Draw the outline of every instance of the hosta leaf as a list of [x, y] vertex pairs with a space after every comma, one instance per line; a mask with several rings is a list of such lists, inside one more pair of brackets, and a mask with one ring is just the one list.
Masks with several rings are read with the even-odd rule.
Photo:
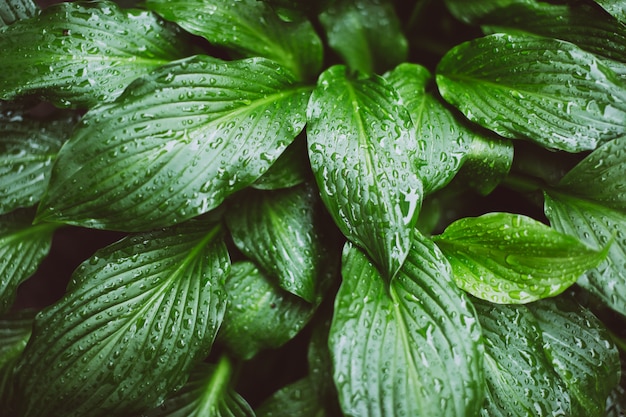
[[261, 404], [255, 411], [257, 417], [291, 417], [295, 416], [302, 417], [318, 417], [333, 416], [325, 411], [323, 405], [319, 401], [316, 395], [315, 387], [310, 379], [306, 377], [284, 387], [275, 393]]
[[314, 307], [282, 289], [260, 271], [252, 262], [242, 261], [232, 265], [231, 272], [226, 282], [226, 288], [228, 304], [218, 336], [218, 340], [226, 345], [230, 351], [243, 359], [250, 359], [263, 349], [279, 347], [291, 339], [304, 327], [315, 311]]
[[437, 69], [437, 83], [442, 96], [453, 105], [457, 107], [471, 120], [507, 138], [529, 138], [545, 147], [572, 152], [594, 149], [601, 143], [626, 134], [626, 89], [618, 76], [593, 55], [568, 42], [529, 35], [495, 34], [464, 43], [450, 50], [441, 60]]
[[309, 178], [311, 174], [307, 151], [306, 135], [301, 134], [285, 150], [270, 168], [257, 180], [251, 186], [254, 188], [265, 190], [272, 190], [292, 187], [300, 184], [304, 182]]
[[464, 164], [458, 176], [463, 179], [468, 185], [483, 195], [488, 195], [506, 178], [511, 168], [514, 157], [514, 149], [512, 141], [504, 139], [500, 137], [488, 137], [474, 136], [469, 149], [466, 155]]
[[476, 415], [484, 399], [482, 348], [477, 318], [469, 300], [453, 283], [449, 266], [432, 242], [420, 236], [415, 240], [404, 266], [388, 285], [364, 253], [349, 243], [345, 249], [342, 269], [343, 281], [337, 296], [329, 343], [334, 363], [335, 381], [344, 413], [348, 416], [363, 417], [396, 415], [417, 416], [447, 416]]
[[16, 21], [23, 19], [27, 19], [36, 15], [40, 10], [33, 0], [3, 0], [0, 4], [0, 28], [7, 26]]
[[585, 271], [598, 265], [606, 256], [606, 251], [599, 252], [587, 246], [574, 237], [559, 232], [526, 216], [507, 213], [490, 213], [478, 217], [461, 219], [453, 223], [440, 235], [433, 238], [451, 263], [457, 285], [479, 298], [497, 303], [524, 303], [557, 295], [573, 284]]
[[176, 227], [130, 236], [97, 252], [77, 269], [64, 297], [38, 314], [32, 338], [19, 365], [18, 389], [23, 416], [98, 416], [129, 415], [157, 405], [172, 391], [183, 384], [194, 364], [208, 354], [222, 319], [225, 307], [224, 282], [230, 263], [219, 225], [193, 220]]
[[408, 43], [401, 30], [398, 18], [390, 1], [386, 0], [337, 0], [322, 12], [319, 17], [321, 23], [325, 30], [329, 46], [338, 53], [350, 69], [359, 71], [366, 74], [381, 73], [390, 69], [407, 60]]
[[174, 26], [167, 24], [149, 12], [134, 10], [121, 10], [115, 3], [107, 1], [62, 3], [47, 8], [33, 18], [16, 22], [0, 32], [0, 50], [12, 59], [0, 60], [0, 99], [8, 100], [20, 95], [37, 94], [62, 106], [92, 106], [103, 101], [110, 101], [117, 97], [132, 80], [167, 62], [184, 57], [189, 51], [186, 40]]
[[619, 352], [602, 322], [589, 311], [567, 298], [558, 297], [550, 300], [543, 300], [528, 306], [537, 320], [541, 330], [546, 354], [552, 365], [567, 387], [572, 401], [572, 415], [583, 417], [603, 416], [608, 395], [619, 382], [620, 372], [620, 361]]
[[254, 417], [254, 413], [246, 401], [231, 388], [232, 371], [232, 365], [226, 357], [222, 357], [216, 365], [211, 365], [204, 363], [199, 363], [191, 372], [189, 379], [185, 385], [166, 399], [164, 403], [158, 407], [141, 414], [141, 417]]
[[154, 10], [166, 19], [174, 21], [189, 32], [203, 37], [213, 44], [231, 49], [244, 57], [264, 57], [275, 61], [287, 68], [299, 79], [304, 80], [316, 76], [321, 68], [323, 54], [322, 43], [310, 22], [306, 20], [291, 22], [283, 21], [269, 5], [257, 0], [241, 0], [233, 1], [211, 0], [147, 0], [146, 5], [149, 9]]
[[598, 296], [613, 309], [626, 316], [626, 238], [624, 226], [626, 222], [626, 191], [624, 187], [624, 176], [626, 172], [626, 138], [620, 138], [606, 144], [594, 151], [569, 172], [556, 187], [545, 191], [545, 213], [553, 227], [562, 232], [576, 237], [592, 247], [600, 248], [610, 243], [607, 259], [580, 279], [578, 283]]
[[344, 66], [334, 66], [323, 73], [309, 103], [308, 112], [307, 135], [311, 165], [319, 187], [322, 199], [343, 234], [367, 252], [379, 266], [384, 274], [389, 277], [393, 276], [401, 266], [410, 248], [411, 230], [415, 224], [422, 198], [422, 184], [418, 177], [416, 162], [418, 147], [410, 116], [392, 87], [383, 78], [357, 79], [349, 78]]
[[49, 252], [53, 233], [59, 226], [47, 223], [32, 226], [33, 210], [23, 209], [17, 210], [0, 216], [0, 315], [10, 308], [15, 298], [17, 287], [34, 273], [41, 262]]
[[626, 4], [619, 0], [594, 0], [608, 12], [620, 21], [621, 23], [626, 24]]
[[384, 76], [388, 80], [402, 99], [404, 106], [408, 109], [415, 127], [419, 150], [418, 159], [414, 162], [418, 167], [419, 176], [424, 185], [424, 193], [429, 194], [445, 186], [459, 170], [476, 135], [458, 120], [433, 94], [427, 91], [433, 81], [430, 72], [424, 67], [415, 64], [403, 63]]
[[535, 319], [525, 306], [506, 305], [497, 305], [478, 300], [474, 301], [478, 314], [485, 342], [485, 367], [487, 386], [487, 397], [481, 415], [485, 417], [516, 416], [569, 416], [571, 404], [570, 397], [565, 385], [548, 360], [544, 352], [541, 331]]
[[454, 16], [456, 18], [468, 24], [479, 24], [484, 16], [488, 15], [493, 12], [514, 4], [532, 4], [536, 3], [536, 0], [474, 0], [470, 1], [462, 0], [444, 0], [445, 3], [448, 9]]
[[96, 108], [86, 114], [72, 137], [61, 150], [52, 173], [51, 182], [38, 216], [41, 220], [52, 220], [98, 228], [130, 230], [145, 230], [186, 220], [215, 208], [230, 194], [253, 183], [266, 171], [303, 128], [305, 121], [305, 108], [311, 88], [296, 85], [289, 73], [273, 62], [260, 58], [226, 62], [204, 56], [198, 56], [160, 69], [133, 84], [124, 95], [113, 103]]

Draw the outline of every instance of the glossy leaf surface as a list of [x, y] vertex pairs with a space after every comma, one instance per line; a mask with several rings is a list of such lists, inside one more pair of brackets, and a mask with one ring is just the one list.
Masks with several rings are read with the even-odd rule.
[[528, 35], [494, 34], [461, 44], [448, 52], [439, 63], [437, 69], [437, 83], [443, 97], [462, 112], [468, 119], [505, 137], [512, 138], [528, 138], [547, 148], [575, 152], [594, 149], [601, 143], [626, 134], [626, 89], [618, 76], [593, 55], [568, 42]]
[[0, 50], [12, 59], [0, 60], [0, 99], [9, 100], [21, 95], [30, 94], [41, 95], [61, 106], [90, 107], [103, 101], [112, 101], [136, 78], [170, 61], [189, 55], [189, 46], [173, 25], [169, 25], [149, 12], [134, 10], [122, 10], [113, 1], [62, 3], [47, 8], [33, 18], [16, 22], [2, 31], [0, 38]]
[[383, 78], [359, 79], [350, 79], [344, 66], [334, 66], [323, 73], [309, 103], [308, 110], [307, 136], [311, 166], [315, 175], [322, 199], [341, 231], [352, 241], [364, 249], [375, 261], [386, 276], [391, 277], [398, 271], [408, 253], [411, 242], [411, 230], [415, 224], [422, 199], [422, 184], [418, 176], [418, 169], [415, 163], [418, 152], [417, 142], [410, 116], [391, 86]]
[[292, 187], [303, 183], [311, 177], [311, 172], [307, 152], [306, 136], [302, 133], [285, 150], [270, 168], [258, 179], [250, 186], [262, 190], [273, 190]]
[[140, 230], [169, 225], [191, 218], [217, 207], [225, 197], [253, 183], [269, 168], [303, 128], [305, 121], [305, 108], [311, 88], [296, 85], [291, 75], [276, 63], [260, 58], [226, 62], [207, 57], [199, 56], [160, 69], [135, 83], [116, 102], [96, 108], [85, 116], [72, 137], [61, 150], [53, 171], [50, 185], [38, 214], [39, 220], [52, 220], [98, 228]]
[[474, 136], [465, 158], [465, 162], [459, 173], [459, 177], [475, 190], [482, 195], [489, 195], [508, 175], [514, 160], [514, 147], [512, 141], [496, 136], [492, 137], [486, 136]]
[[334, 363], [334, 377], [343, 411], [346, 415], [364, 417], [394, 415], [427, 416], [475, 415], [482, 404], [484, 396], [482, 347], [477, 319], [471, 303], [452, 281], [450, 268], [443, 256], [428, 238], [418, 237], [414, 242], [404, 266], [388, 285], [364, 253], [350, 243], [345, 248], [342, 269], [343, 281], [337, 296], [329, 343]]
[[172, 391], [183, 384], [194, 364], [208, 354], [222, 319], [225, 307], [224, 280], [230, 265], [220, 226], [202, 221], [191, 221], [174, 228], [130, 236], [97, 252], [75, 271], [65, 297], [38, 314], [32, 338], [19, 365], [18, 389], [23, 416], [61, 415], [68, 416], [92, 416], [129, 415], [157, 405]]
[[573, 284], [585, 271], [598, 265], [605, 257], [607, 253], [594, 250], [571, 236], [559, 232], [529, 217], [507, 213], [490, 213], [478, 217], [461, 219], [449, 225], [442, 234], [435, 237], [435, 241], [451, 263], [457, 285], [479, 298], [497, 303], [525, 303], [559, 294]]
[[622, 23], [626, 24], [626, 5], [620, 0], [595, 0], [595, 2], [602, 6], [605, 10], [618, 19]]
[[39, 8], [33, 0], [5, 0], [0, 3], [0, 28], [7, 26], [18, 20], [27, 19], [34, 16], [39, 12]]

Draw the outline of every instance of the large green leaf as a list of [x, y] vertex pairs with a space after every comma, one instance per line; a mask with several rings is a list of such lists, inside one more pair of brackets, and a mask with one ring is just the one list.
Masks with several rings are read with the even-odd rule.
[[334, 377], [343, 410], [347, 416], [362, 417], [400, 415], [413, 416], [452, 416], [475, 415], [482, 405], [484, 397], [483, 366], [483, 350], [477, 318], [470, 302], [452, 281], [450, 268], [445, 259], [430, 240], [419, 236], [414, 242], [404, 266], [389, 285], [362, 251], [349, 243], [345, 249], [342, 269], [343, 281], [337, 296], [329, 343], [334, 363]]
[[602, 6], [605, 10], [618, 19], [621, 23], [626, 24], [626, 4], [621, 0], [595, 0], [595, 2]]
[[329, 46], [339, 54], [350, 68], [367, 74], [380, 73], [388, 70], [407, 60], [408, 43], [400, 27], [400, 23], [391, 2], [387, 0], [337, 0], [319, 15], [319, 19], [325, 30]]
[[222, 319], [226, 302], [224, 283], [230, 264], [219, 224], [193, 220], [172, 228], [130, 236], [97, 252], [77, 269], [64, 297], [38, 315], [31, 340], [19, 365], [18, 387], [22, 416], [104, 416], [129, 415], [157, 405], [172, 391], [184, 383], [193, 365], [208, 354]]
[[324, 202], [341, 231], [351, 240], [366, 251], [376, 262], [387, 277], [393, 276], [401, 266], [409, 250], [411, 242], [411, 230], [415, 224], [422, 199], [422, 184], [418, 176], [417, 158], [418, 146], [410, 116], [392, 87], [382, 78], [375, 76], [369, 79], [353, 79], [348, 76], [344, 66], [334, 66], [323, 73], [309, 103], [307, 131], [310, 161]]
[[481, 415], [485, 417], [525, 416], [570, 416], [571, 399], [566, 386], [555, 371], [544, 352], [541, 329], [533, 316], [525, 306], [491, 304], [475, 299], [474, 304], [478, 313], [485, 342], [485, 369], [487, 384], [487, 397]]
[[242, 261], [232, 265], [231, 272], [226, 282], [226, 288], [228, 304], [218, 336], [218, 340], [227, 346], [230, 351], [243, 359], [250, 359], [263, 349], [277, 348], [293, 338], [307, 323], [315, 311], [313, 306], [285, 291], [261, 272], [252, 262]]
[[558, 230], [576, 237], [592, 247], [600, 248], [611, 242], [606, 260], [583, 276], [578, 283], [598, 296], [613, 309], [626, 317], [626, 233], [624, 227], [626, 223], [626, 191], [624, 187], [624, 177], [626, 173], [626, 138], [620, 138], [606, 144], [592, 153], [569, 172], [556, 187], [545, 190], [545, 212], [553, 227]]
[[34, 211], [27, 209], [21, 209], [0, 216], [0, 314], [4, 313], [12, 306], [18, 286], [35, 272], [41, 262], [49, 252], [53, 233], [60, 225], [46, 224], [32, 225]]
[[8, 100], [20, 95], [38, 94], [62, 106], [92, 106], [103, 101], [110, 101], [117, 97], [131, 81], [155, 68], [175, 59], [181, 58], [189, 54], [188, 42], [173, 25], [167, 24], [150, 12], [134, 10], [121, 10], [115, 3], [108, 1], [62, 3], [49, 7], [33, 18], [17, 21], [0, 32], [0, 49], [9, 59], [0, 60], [0, 99]]
[[3, 0], [0, 4], [0, 28], [7, 26], [18, 20], [31, 18], [39, 12], [39, 8], [33, 0]]
[[115, 102], [95, 108], [86, 114], [71, 139], [63, 146], [53, 169], [50, 185], [38, 213], [38, 220], [52, 220], [98, 228], [130, 230], [145, 230], [182, 221], [216, 208], [226, 196], [253, 183], [268, 169], [303, 128], [305, 121], [305, 108], [311, 88], [296, 85], [291, 75], [276, 63], [260, 58], [226, 62], [203, 56], [198, 56], [164, 67], [137, 81]]
[[495, 34], [464, 43], [450, 50], [442, 59], [437, 68], [437, 82], [442, 96], [449, 102], [460, 109], [468, 119], [509, 138], [529, 138], [545, 147], [573, 152], [597, 148], [599, 144], [626, 134], [626, 89], [620, 78], [593, 55], [568, 42], [530, 35]]
[[315, 77], [320, 71], [323, 55], [322, 43], [310, 22], [306, 20], [291, 22], [283, 21], [269, 5], [257, 0], [242, 0], [234, 1], [212, 0], [146, 0], [146, 6], [155, 11], [168, 20], [172, 20], [191, 33], [204, 37], [212, 44], [228, 48], [237, 52], [240, 56], [247, 57], [259, 56], [274, 60], [294, 73], [298, 79], [304, 80]]
[[573, 237], [559, 232], [526, 216], [507, 213], [490, 213], [478, 217], [461, 219], [453, 223], [440, 235], [433, 238], [451, 263], [457, 285], [479, 298], [497, 303], [525, 303], [559, 294], [573, 284], [585, 271], [598, 265], [606, 256], [606, 251], [596, 251]]
[[589, 311], [570, 299], [558, 297], [550, 300], [543, 300], [528, 306], [537, 320], [541, 330], [546, 354], [552, 365], [566, 385], [572, 400], [572, 415], [579, 417], [600, 417], [604, 415], [607, 398], [620, 381], [620, 358], [619, 353], [608, 332], [600, 320]]

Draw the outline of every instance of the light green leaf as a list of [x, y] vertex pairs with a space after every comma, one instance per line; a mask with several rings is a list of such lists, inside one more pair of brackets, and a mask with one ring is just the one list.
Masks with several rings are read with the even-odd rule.
[[407, 59], [408, 49], [408, 43], [400, 27], [400, 23], [391, 2], [387, 0], [337, 0], [323, 11], [319, 16], [320, 22], [325, 30], [329, 46], [338, 53], [350, 69], [368, 74], [379, 73], [389, 70]]
[[264, 174], [305, 125], [305, 108], [311, 88], [296, 85], [291, 75], [275, 63], [261, 58], [227, 62], [203, 56], [199, 56], [163, 67], [135, 83], [116, 102], [98, 107], [87, 113], [70, 139], [63, 147], [54, 166], [50, 185], [38, 214], [38, 220], [52, 220], [91, 227], [132, 231], [170, 225], [209, 211], [218, 206], [225, 197], [251, 184]]
[[589, 311], [568, 298], [559, 297], [550, 300], [543, 300], [528, 306], [538, 322], [542, 335], [546, 355], [554, 368], [566, 385], [572, 400], [572, 415], [579, 417], [603, 417], [607, 398], [620, 381], [620, 355], [608, 332], [600, 320]]
[[300, 81], [314, 78], [320, 72], [323, 56], [322, 43], [308, 19], [295, 22], [284, 22], [269, 5], [257, 0], [242, 0], [234, 1], [212, 0], [147, 0], [146, 5], [149, 9], [154, 10], [166, 19], [176, 22], [187, 31], [205, 38], [214, 45], [225, 47], [235, 51], [241, 57], [264, 57], [275, 61], [291, 71]]
[[282, 289], [261, 272], [252, 262], [242, 261], [232, 265], [231, 272], [226, 282], [226, 288], [228, 303], [221, 328], [218, 335], [218, 340], [227, 346], [229, 350], [242, 359], [250, 359], [263, 349], [278, 348], [298, 334], [307, 323], [315, 311], [315, 307], [292, 295]]
[[173, 25], [167, 24], [149, 12], [134, 10], [122, 10], [115, 3], [108, 1], [62, 3], [48, 7], [32, 19], [21, 20], [0, 31], [0, 50], [12, 59], [0, 60], [0, 99], [7, 100], [26, 94], [37, 94], [61, 106], [90, 107], [101, 102], [113, 100], [136, 78], [161, 65], [189, 54], [189, 43]]
[[419, 152], [414, 164], [418, 166], [419, 176], [424, 185], [424, 193], [429, 194], [445, 186], [458, 171], [463, 163], [473, 140], [478, 136], [462, 124], [458, 120], [428, 89], [433, 81], [431, 73], [424, 67], [416, 64], [403, 63], [384, 76], [398, 93], [404, 105], [409, 111], [416, 130]]
[[570, 396], [564, 383], [553, 369], [544, 352], [541, 331], [535, 319], [525, 306], [507, 305], [496, 305], [475, 299], [474, 304], [478, 313], [485, 343], [485, 369], [487, 385], [487, 397], [481, 415], [485, 417], [569, 416], [571, 404]]
[[626, 138], [620, 138], [606, 144], [594, 151], [569, 172], [556, 187], [545, 190], [545, 213], [554, 228], [564, 233], [574, 236], [594, 248], [602, 248], [610, 242], [607, 259], [595, 268], [587, 272], [577, 283], [602, 299], [609, 307], [626, 316], [626, 234], [624, 227], [626, 220], [626, 190], [624, 186], [624, 177], [626, 173]]
[[60, 226], [46, 223], [32, 226], [33, 210], [21, 209], [0, 216], [0, 314], [9, 310], [16, 296], [17, 287], [34, 273], [41, 262], [49, 252], [53, 233]]
[[310, 379], [306, 377], [297, 381], [282, 388], [267, 399], [255, 410], [257, 417], [291, 417], [295, 416], [302, 417], [318, 417], [333, 416], [325, 411], [323, 405], [319, 401], [316, 395], [315, 387]]
[[484, 397], [483, 366], [482, 360], [483, 352], [480, 331], [473, 307], [463, 292], [454, 285], [449, 265], [431, 241], [422, 237], [417, 237], [403, 267], [388, 285], [364, 253], [350, 244], [345, 247], [342, 271], [343, 281], [337, 296], [329, 343], [334, 363], [334, 377], [343, 410], [346, 416], [363, 417], [399, 415], [414, 416], [450, 416], [475, 415], [481, 407]]
[[441, 60], [437, 69], [437, 83], [443, 98], [461, 110], [468, 119], [505, 137], [512, 138], [527, 138], [547, 148], [576, 152], [597, 148], [599, 144], [626, 134], [626, 89], [618, 76], [593, 55], [568, 42], [529, 35], [495, 34], [464, 43], [450, 50]]
[[418, 168], [415, 163], [418, 155], [417, 141], [410, 117], [393, 88], [382, 78], [375, 76], [369, 79], [351, 79], [346, 73], [346, 67], [335, 65], [322, 74], [309, 102], [307, 132], [310, 161], [323, 201], [343, 234], [367, 252], [379, 266], [384, 275], [389, 278], [397, 272], [407, 255], [411, 242], [411, 230], [415, 224], [422, 201], [422, 184], [418, 176]]
[[270, 168], [257, 180], [250, 187], [262, 190], [273, 190], [292, 187], [303, 183], [311, 176], [311, 172], [307, 152], [306, 134], [301, 133], [285, 150]]
[[20, 395], [21, 412], [24, 417], [57, 415], [94, 417], [132, 414], [157, 405], [172, 391], [182, 386], [194, 364], [208, 354], [223, 316], [225, 305], [224, 282], [230, 263], [219, 225], [199, 220], [192, 220], [176, 227], [130, 236], [99, 251], [77, 268], [64, 298], [38, 314], [32, 338], [19, 365], [17, 390]]
[[0, 4], [0, 28], [7, 26], [19, 20], [31, 18], [39, 12], [39, 8], [33, 0], [3, 0]]
[[573, 284], [585, 271], [598, 265], [606, 256], [606, 251], [599, 252], [584, 244], [574, 237], [561, 233], [537, 221], [525, 216], [508, 213], [490, 213], [477, 217], [460, 219], [448, 226], [443, 233], [433, 238], [451, 263], [457, 285], [478, 298], [497, 303], [525, 303], [557, 295]]
[[621, 0], [594, 0], [601, 6], [609, 13], [619, 20], [621, 23], [626, 24], [626, 4]]

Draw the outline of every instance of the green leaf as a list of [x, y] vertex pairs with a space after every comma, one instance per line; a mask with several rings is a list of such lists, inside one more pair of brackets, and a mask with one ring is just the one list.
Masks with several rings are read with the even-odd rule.
[[411, 230], [416, 222], [422, 198], [422, 185], [415, 162], [418, 154], [417, 142], [410, 116], [392, 87], [382, 78], [375, 76], [369, 79], [349, 79], [344, 66], [333, 66], [323, 73], [311, 97], [308, 108], [307, 137], [311, 164], [323, 201], [343, 234], [367, 252], [379, 266], [384, 275], [390, 278], [398, 271], [408, 253], [411, 242]]
[[313, 383], [309, 378], [305, 377], [297, 381], [282, 388], [267, 399], [255, 410], [257, 417], [291, 417], [295, 416], [302, 417], [323, 417], [329, 415], [325, 411], [323, 405], [319, 403]]
[[319, 15], [320, 22], [324, 28], [329, 46], [338, 53], [350, 69], [368, 74], [384, 72], [405, 61], [408, 53], [408, 43], [401, 30], [400, 23], [391, 2], [387, 0], [337, 0]]
[[58, 415], [69, 416], [92, 416], [129, 415], [157, 405], [172, 391], [182, 386], [194, 364], [208, 354], [222, 319], [225, 307], [224, 282], [230, 263], [219, 225], [197, 220], [192, 220], [176, 227], [130, 236], [97, 252], [75, 271], [65, 297], [38, 314], [31, 340], [19, 365], [18, 384], [23, 417]]
[[577, 283], [602, 299], [610, 307], [626, 317], [626, 238], [624, 227], [626, 220], [626, 191], [624, 187], [624, 176], [626, 172], [626, 138], [620, 138], [606, 144], [594, 151], [569, 172], [556, 187], [545, 190], [545, 213], [553, 227], [557, 230], [576, 237], [592, 247], [601, 248], [610, 243], [607, 259], [583, 276]]
[[9, 310], [12, 305], [16, 295], [17, 287], [34, 273], [41, 262], [49, 252], [53, 233], [60, 225], [46, 224], [32, 225], [34, 210], [21, 209], [0, 216], [0, 314]]
[[497, 303], [525, 303], [557, 295], [573, 284], [585, 271], [598, 265], [606, 256], [606, 251], [596, 251], [573, 237], [559, 232], [537, 221], [525, 216], [507, 213], [490, 213], [478, 217], [461, 219], [449, 225], [441, 235], [435, 236], [434, 240], [451, 263], [457, 285], [478, 298]]
[[307, 180], [311, 175], [310, 167], [307, 152], [306, 134], [301, 133], [285, 150], [270, 168], [258, 179], [251, 185], [254, 188], [262, 190], [273, 190], [292, 187], [301, 184]]
[[231, 388], [231, 383], [233, 368], [228, 358], [222, 357], [217, 364], [211, 365], [204, 363], [200, 363], [191, 371], [189, 379], [185, 385], [166, 399], [164, 403], [158, 407], [141, 414], [142, 417], [254, 417], [254, 413], [246, 401]]
[[228, 304], [218, 336], [218, 340], [226, 345], [228, 349], [242, 359], [250, 359], [263, 349], [278, 348], [298, 334], [307, 323], [315, 311], [314, 307], [289, 293], [283, 290], [260, 271], [252, 262], [242, 261], [232, 265], [231, 272], [226, 282], [226, 288]]
[[537, 320], [541, 330], [546, 354], [552, 365], [566, 385], [572, 400], [572, 415], [583, 417], [603, 417], [607, 398], [620, 381], [620, 358], [619, 353], [608, 332], [600, 320], [589, 311], [570, 299], [558, 297], [550, 300], [543, 300], [528, 306]]
[[609, 13], [619, 20], [621, 23], [626, 24], [626, 5], [620, 0], [594, 0], [601, 6]]
[[478, 313], [485, 343], [485, 369], [487, 385], [487, 397], [481, 415], [485, 417], [516, 416], [522, 417], [531, 416], [569, 416], [571, 404], [570, 396], [565, 385], [553, 368], [544, 352], [541, 329], [533, 316], [525, 306], [508, 305], [496, 305], [475, 299], [474, 304]]
[[471, 187], [483, 195], [488, 195], [507, 177], [513, 163], [514, 155], [514, 149], [512, 141], [504, 139], [500, 137], [487, 137], [475, 136], [472, 141], [469, 150], [466, 155], [465, 162], [459, 173], [458, 177], [464, 181]]
[[0, 50], [12, 59], [0, 60], [0, 99], [9, 100], [21, 95], [38, 94], [60, 106], [89, 107], [104, 101], [112, 101], [136, 78], [161, 65], [189, 54], [188, 39], [180, 36], [180, 31], [148, 12], [135, 10], [122, 10], [115, 3], [108, 1], [61, 3], [47, 8], [31, 19], [21, 20], [4, 29], [0, 34]]
[[236, 52], [239, 57], [264, 57], [275, 61], [291, 71], [297, 79], [304, 80], [313, 78], [320, 72], [323, 56], [322, 43], [310, 22], [306, 20], [291, 22], [283, 21], [270, 6], [261, 1], [253, 0], [224, 1], [220, 0], [147, 0], [146, 5], [149, 9], [154, 10], [166, 19], [176, 22], [187, 31], [205, 38], [214, 45], [225, 47]]
[[445, 259], [429, 239], [417, 237], [403, 267], [388, 286], [386, 282], [364, 253], [349, 243], [345, 249], [342, 269], [343, 281], [337, 296], [329, 343], [334, 363], [334, 377], [343, 410], [346, 415], [363, 417], [396, 415], [417, 416], [449, 416], [476, 415], [484, 399], [483, 366], [482, 359], [483, 351], [478, 322], [470, 302], [452, 281], [450, 268]]
[[39, 12], [39, 8], [33, 0], [3, 0], [0, 4], [0, 28], [7, 26], [19, 20], [31, 18]]
[[527, 138], [545, 147], [572, 152], [594, 149], [601, 143], [626, 134], [626, 89], [618, 76], [593, 55], [568, 42], [529, 35], [495, 34], [464, 43], [450, 50], [442, 59], [437, 68], [437, 83], [443, 98], [461, 110], [468, 119], [505, 137], [516, 139]]
[[474, 0], [470, 1], [464, 0], [444, 0], [447, 8], [455, 18], [468, 24], [476, 25], [480, 23], [483, 17], [493, 12], [511, 5], [518, 4], [534, 4], [537, 0]]
[[251, 184], [264, 174], [305, 125], [305, 108], [311, 88], [296, 85], [291, 75], [275, 63], [261, 58], [227, 62], [203, 56], [199, 56], [163, 67], [135, 83], [115, 102], [98, 107], [87, 113], [70, 139], [63, 147], [54, 166], [50, 185], [38, 213], [38, 220], [52, 220], [90, 227], [139, 231], [180, 222], [211, 210], [219, 205], [225, 197]]
[[415, 127], [419, 150], [418, 159], [414, 162], [418, 167], [419, 176], [424, 185], [424, 193], [429, 194], [445, 186], [454, 176], [458, 171], [463, 163], [473, 140], [478, 136], [462, 124], [458, 120], [429, 90], [432, 82], [432, 75], [426, 68], [415, 64], [403, 63], [384, 76], [398, 93], [403, 102], [404, 106], [408, 109]]

